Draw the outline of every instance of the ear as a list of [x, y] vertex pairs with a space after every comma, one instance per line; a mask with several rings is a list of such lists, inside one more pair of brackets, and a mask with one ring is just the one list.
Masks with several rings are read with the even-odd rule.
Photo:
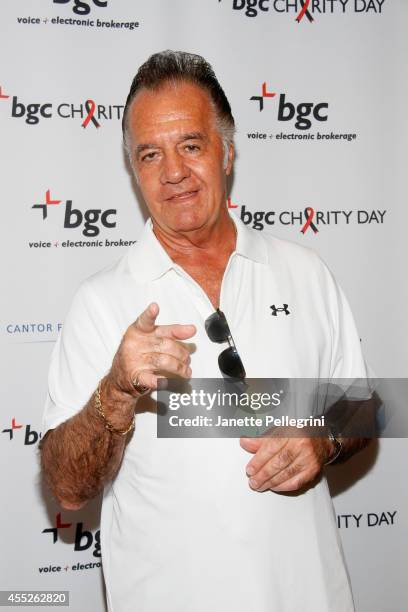
[[231, 142], [228, 147], [228, 154], [226, 158], [225, 168], [226, 176], [229, 176], [232, 170], [234, 158], [234, 146]]

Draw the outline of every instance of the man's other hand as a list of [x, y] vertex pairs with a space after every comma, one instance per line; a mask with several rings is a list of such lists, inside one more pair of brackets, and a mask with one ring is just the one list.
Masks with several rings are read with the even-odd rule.
[[281, 437], [281, 431], [279, 437], [272, 434], [266, 437], [254, 438], [240, 438], [240, 444], [243, 449], [255, 455], [246, 466], [246, 472], [249, 479], [249, 486], [253, 489], [260, 492], [271, 490], [277, 492], [287, 492], [296, 491], [312, 483], [321, 472], [322, 468], [333, 452], [332, 442], [324, 436], [320, 437]]

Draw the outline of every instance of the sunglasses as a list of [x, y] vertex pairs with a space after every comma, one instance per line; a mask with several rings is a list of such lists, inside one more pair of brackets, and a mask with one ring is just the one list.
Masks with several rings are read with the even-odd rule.
[[205, 324], [206, 333], [211, 341], [218, 343], [228, 342], [229, 347], [222, 351], [218, 357], [218, 362], [220, 370], [226, 377], [234, 379], [245, 380], [246, 373], [241, 359], [239, 355], [232, 337], [228, 323], [224, 314], [221, 310], [218, 309], [206, 319]]

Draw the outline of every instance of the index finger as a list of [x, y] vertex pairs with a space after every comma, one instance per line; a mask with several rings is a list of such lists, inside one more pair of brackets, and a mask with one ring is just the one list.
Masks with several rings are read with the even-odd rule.
[[172, 325], [161, 325], [157, 326], [155, 332], [158, 337], [169, 338], [177, 340], [185, 340], [190, 338], [196, 334], [196, 329], [195, 325], [189, 324], [184, 325], [182, 324], [174, 324]]

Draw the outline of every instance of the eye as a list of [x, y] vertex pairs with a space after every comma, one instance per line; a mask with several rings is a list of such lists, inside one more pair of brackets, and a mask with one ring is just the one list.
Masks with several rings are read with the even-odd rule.
[[146, 161], [148, 162], [153, 160], [157, 154], [157, 152], [152, 152], [142, 155], [141, 160], [142, 162]]
[[192, 144], [188, 144], [184, 147], [187, 152], [195, 152], [200, 150], [200, 146], [198, 145]]

